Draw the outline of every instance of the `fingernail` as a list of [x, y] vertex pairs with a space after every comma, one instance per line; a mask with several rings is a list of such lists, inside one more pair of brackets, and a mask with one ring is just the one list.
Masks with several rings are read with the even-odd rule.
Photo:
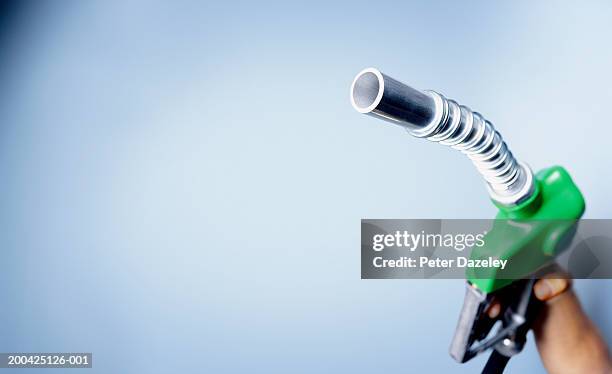
[[567, 282], [565, 279], [551, 278], [552, 279], [547, 279], [547, 283], [551, 289], [551, 296], [556, 296], [563, 292], [567, 287]]
[[542, 280], [538, 282], [537, 282], [534, 287], [534, 292], [537, 298], [543, 301], [550, 297], [552, 293], [552, 290], [547, 280]]

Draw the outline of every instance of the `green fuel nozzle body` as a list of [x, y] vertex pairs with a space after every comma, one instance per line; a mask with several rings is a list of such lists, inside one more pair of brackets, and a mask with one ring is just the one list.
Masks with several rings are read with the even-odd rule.
[[[563, 167], [555, 166], [540, 171], [536, 174], [534, 192], [530, 198], [518, 205], [510, 207], [494, 202], [499, 210], [492, 228], [485, 237], [485, 246], [475, 247], [471, 254], [473, 259], [491, 257], [507, 260], [510, 266], [503, 270], [491, 268], [468, 269], [466, 277], [470, 283], [485, 293], [491, 293], [507, 285], [517, 278], [517, 267], [527, 277], [553, 261], [556, 256], [561, 253], [572, 238], [577, 224], [585, 209], [585, 202], [582, 194], [567, 171]], [[506, 276], [504, 270], [512, 271]]]

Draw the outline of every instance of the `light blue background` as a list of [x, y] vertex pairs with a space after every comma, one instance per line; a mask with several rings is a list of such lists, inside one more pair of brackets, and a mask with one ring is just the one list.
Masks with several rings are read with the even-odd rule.
[[[494, 213], [482, 183], [469, 161], [454, 151], [409, 136], [402, 130], [354, 112], [347, 95], [354, 74], [371, 65], [416, 87], [436, 89], [486, 115], [504, 135], [515, 154], [536, 169], [556, 164], [567, 166], [587, 197], [589, 218], [610, 218], [611, 151], [610, 140], [612, 4], [608, 2], [423, 2], [249, 2], [54, 1], [17, 6], [0, 40], [0, 246], [2, 253], [0, 327], [0, 351], [93, 351], [95, 372], [260, 372], [264, 373], [373, 372], [476, 372], [484, 365], [483, 357], [460, 366], [446, 354], [463, 296], [463, 281], [360, 281], [359, 226], [360, 218], [490, 218]], [[584, 304], [609, 339], [612, 335], [610, 282], [590, 281], [577, 284]], [[543, 372], [532, 341], [523, 354], [511, 361], [509, 372]]]

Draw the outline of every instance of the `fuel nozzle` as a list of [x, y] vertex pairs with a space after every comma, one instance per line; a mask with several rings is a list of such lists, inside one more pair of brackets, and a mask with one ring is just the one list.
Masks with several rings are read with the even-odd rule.
[[[521, 351], [525, 343], [527, 333], [540, 307], [532, 291], [539, 269], [543, 269], [573, 238], [577, 221], [583, 214], [585, 207], [584, 198], [566, 170], [559, 166], [541, 170], [535, 177], [526, 165], [516, 160], [499, 133], [483, 116], [433, 91], [420, 91], [385, 75], [376, 69], [370, 68], [358, 73], [351, 87], [351, 103], [358, 112], [380, 118], [403, 127], [413, 135], [452, 147], [467, 155], [485, 180], [490, 195], [499, 209], [493, 226], [485, 237], [483, 247], [473, 246], [470, 258], [479, 259], [488, 256], [509, 261], [515, 270], [524, 273], [525, 279], [510, 278], [502, 269], [491, 268], [487, 271], [466, 269], [467, 289], [462, 310], [450, 349], [451, 356], [460, 362], [465, 362], [490, 349], [494, 350], [483, 372], [501, 372], [511, 357]], [[502, 309], [494, 320], [485, 312], [494, 300], [499, 301]], [[515, 224], [519, 217], [521, 225]]]
[[489, 193], [493, 200], [505, 206], [516, 206], [527, 200], [534, 194], [535, 184], [532, 172], [527, 165], [516, 160], [499, 133], [490, 122], [478, 113], [434, 91], [420, 91], [398, 81], [373, 68], [369, 68], [360, 72], [355, 78], [351, 87], [351, 103], [358, 112], [374, 116], [406, 128], [412, 135], [447, 145], [462, 152], [470, 158], [486, 182]]

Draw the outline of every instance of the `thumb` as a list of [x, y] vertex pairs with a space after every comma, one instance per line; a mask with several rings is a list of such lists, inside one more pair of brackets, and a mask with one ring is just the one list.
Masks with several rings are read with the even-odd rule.
[[537, 298], [542, 301], [547, 301], [562, 293], [569, 288], [569, 283], [568, 279], [562, 278], [550, 278], [549, 277], [538, 280], [534, 286], [534, 293]]

